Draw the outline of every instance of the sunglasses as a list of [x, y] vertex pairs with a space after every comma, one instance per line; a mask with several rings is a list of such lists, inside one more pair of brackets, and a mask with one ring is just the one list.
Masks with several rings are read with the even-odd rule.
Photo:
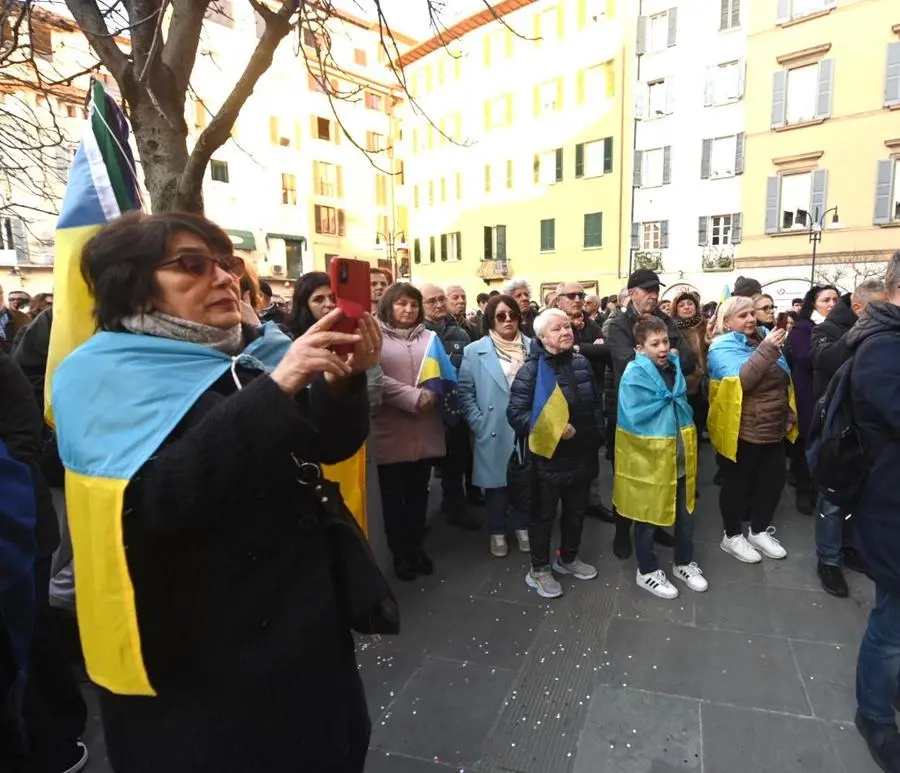
[[172, 259], [159, 264], [158, 269], [175, 266], [188, 275], [199, 278], [208, 276], [213, 273], [216, 266], [232, 276], [239, 277], [245, 273], [245, 264], [242, 258], [234, 255], [222, 255], [212, 256], [198, 252], [183, 253]]
[[769, 312], [773, 310], [774, 310], [775, 306], [770, 304], [769, 305], [765, 305], [763, 306], [757, 307], [756, 311]]
[[584, 292], [570, 292], [560, 294], [570, 300], [582, 300], [586, 297]]
[[513, 313], [504, 311], [500, 311], [495, 313], [495, 319], [500, 322], [514, 321], [518, 321], [518, 317]]

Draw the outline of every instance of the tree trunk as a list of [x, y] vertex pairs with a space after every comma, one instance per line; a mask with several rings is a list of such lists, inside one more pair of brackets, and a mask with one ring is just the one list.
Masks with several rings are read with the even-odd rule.
[[188, 130], [182, 111], [173, 109], [167, 112], [178, 116], [172, 123], [152, 102], [143, 100], [131, 105], [130, 116], [147, 190], [149, 194], [151, 211], [155, 213], [175, 210], [203, 214], [202, 182], [179, 192], [179, 180], [188, 162], [187, 136]]

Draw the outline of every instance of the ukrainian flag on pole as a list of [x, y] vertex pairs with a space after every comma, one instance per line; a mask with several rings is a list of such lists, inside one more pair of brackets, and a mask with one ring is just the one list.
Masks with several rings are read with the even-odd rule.
[[538, 366], [529, 434], [529, 447], [532, 452], [545, 458], [552, 458], [560, 441], [564, 430], [569, 421], [569, 411], [568, 404], [557, 382], [553, 371], [545, 357], [541, 357]]
[[458, 376], [456, 370], [445, 351], [443, 344], [435, 333], [431, 332], [429, 342], [421, 364], [416, 384], [421, 389], [425, 389], [435, 392], [440, 402], [440, 407], [446, 423], [454, 425], [461, 421], [462, 411], [458, 390]]
[[60, 362], [94, 333], [93, 302], [80, 270], [81, 253], [85, 243], [107, 223], [127, 211], [141, 208], [134, 158], [128, 143], [129, 129], [127, 120], [121, 109], [106, 93], [101, 82], [92, 80], [90, 93], [88, 125], [74, 158], [56, 230], [54, 254], [54, 321], [51, 332], [45, 387], [46, 420], [52, 424], [51, 384], [53, 374]]

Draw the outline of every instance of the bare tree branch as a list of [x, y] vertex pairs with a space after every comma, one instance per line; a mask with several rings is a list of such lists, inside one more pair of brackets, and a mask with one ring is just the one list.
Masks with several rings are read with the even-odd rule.
[[108, 69], [116, 79], [125, 94], [131, 93], [130, 62], [128, 57], [110, 35], [106, 22], [101, 14], [97, 3], [92, 0], [66, 0], [66, 4], [90, 44], [97, 52]]

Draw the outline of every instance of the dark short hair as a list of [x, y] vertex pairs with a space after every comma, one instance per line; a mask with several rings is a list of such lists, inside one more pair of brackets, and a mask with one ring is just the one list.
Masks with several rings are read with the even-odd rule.
[[479, 304], [488, 302], [491, 296], [486, 293], [479, 293], [476, 298], [477, 303]]
[[668, 329], [665, 323], [659, 318], [654, 315], [647, 314], [642, 316], [635, 325], [633, 329], [633, 334], [636, 345], [642, 345], [650, 335], [657, 334], [668, 334]]
[[203, 240], [212, 251], [224, 254], [233, 254], [233, 243], [226, 233], [215, 224], [202, 216], [190, 213], [172, 212], [153, 214], [130, 212], [112, 221], [85, 244], [81, 257], [81, 273], [94, 299], [93, 313], [98, 329], [109, 331], [122, 331], [121, 319], [143, 312], [159, 291], [154, 272], [165, 256], [171, 236], [179, 232], [190, 233]]
[[792, 311], [778, 313], [775, 325], [776, 329], [786, 329], [788, 318], [792, 319], [796, 322], [798, 318], [797, 312]]
[[390, 284], [393, 282], [393, 278], [390, 272], [383, 268], [375, 266], [371, 266], [370, 269], [370, 276], [374, 274], [380, 274], [384, 277], [388, 284]]
[[[815, 308], [815, 304], [820, 294], [825, 291], [832, 290], [840, 297], [841, 293], [835, 286], [830, 285], [815, 285], [810, 288], [802, 301], [803, 305], [799, 312], [799, 319], [810, 319]], [[792, 301], [792, 304], [797, 301]]]
[[493, 290], [488, 293], [489, 297], [495, 297], [501, 294], [498, 290]]
[[262, 295], [267, 298], [271, 299], [273, 296], [273, 292], [271, 286], [268, 282], [264, 280], [259, 280], [259, 290]]
[[792, 306], [796, 304], [803, 304], [805, 299], [801, 298], [795, 298], [791, 300], [791, 304]]
[[413, 285], [405, 282], [398, 282], [391, 285], [386, 289], [379, 302], [377, 312], [378, 317], [385, 325], [394, 326], [392, 312], [393, 303], [404, 297], [417, 301], [419, 308], [419, 312], [415, 324], [422, 324], [424, 320], [424, 305], [422, 293]]
[[295, 338], [304, 334], [316, 322], [309, 307], [309, 300], [313, 292], [317, 289], [324, 286], [332, 287], [329, 275], [323, 272], [310, 272], [302, 276], [296, 281], [292, 298], [291, 315], [288, 322], [288, 329]]
[[508, 305], [517, 324], [521, 324], [521, 313], [517, 301], [509, 295], [504, 295], [500, 294], [493, 297], [489, 300], [485, 309], [482, 323], [483, 325], [483, 332], [486, 336], [493, 328], [497, 307], [501, 304]]

